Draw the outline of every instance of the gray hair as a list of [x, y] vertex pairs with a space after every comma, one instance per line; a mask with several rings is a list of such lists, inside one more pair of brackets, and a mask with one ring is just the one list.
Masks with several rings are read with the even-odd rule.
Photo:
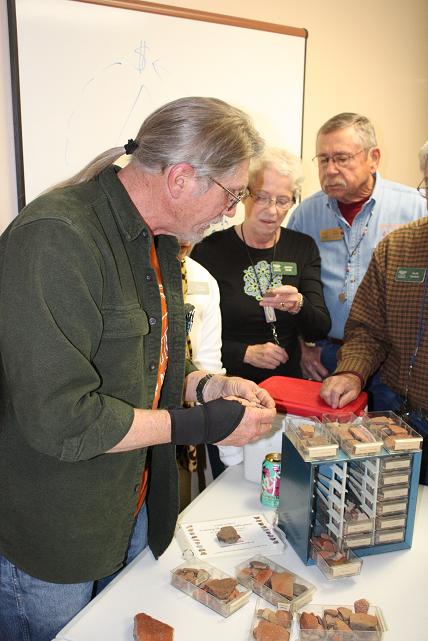
[[422, 172], [425, 172], [428, 161], [428, 139], [421, 148], [419, 152], [419, 156], [420, 168]]
[[317, 134], [317, 137], [322, 134], [326, 134], [348, 127], [353, 126], [357, 134], [364, 149], [367, 151], [371, 148], [377, 146], [376, 134], [372, 123], [368, 118], [360, 114], [349, 112], [344, 112], [334, 116], [328, 120], [322, 125]]
[[304, 178], [301, 160], [296, 156], [285, 149], [274, 147], [267, 147], [261, 156], [256, 157], [251, 160], [249, 168], [249, 187], [255, 182], [259, 174], [266, 169], [273, 169], [283, 176], [290, 177], [293, 193], [295, 197], [300, 196], [302, 184]]
[[[166, 167], [183, 162], [188, 163], [195, 169], [200, 177], [219, 176], [234, 172], [238, 164], [262, 153], [265, 143], [246, 113], [218, 99], [207, 97], [186, 97], [170, 102], [156, 110], [145, 119], [135, 139], [138, 146], [132, 153], [131, 162], [147, 173], [156, 174], [162, 173]], [[124, 146], [108, 149], [99, 155], [75, 176], [55, 186], [56, 188], [88, 181], [113, 163], [124, 154]]]

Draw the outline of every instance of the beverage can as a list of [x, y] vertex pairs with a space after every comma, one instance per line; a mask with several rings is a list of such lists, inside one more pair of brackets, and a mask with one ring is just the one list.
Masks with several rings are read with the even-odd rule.
[[280, 480], [281, 476], [281, 453], [274, 452], [266, 455], [262, 465], [261, 492], [260, 499], [261, 503], [266, 506], [275, 509], [279, 506]]

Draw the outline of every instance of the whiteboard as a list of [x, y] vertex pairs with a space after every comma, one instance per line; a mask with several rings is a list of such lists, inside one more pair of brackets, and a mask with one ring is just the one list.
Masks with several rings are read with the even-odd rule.
[[[183, 96], [200, 95], [220, 98], [250, 113], [256, 126], [269, 144], [286, 147], [295, 154], [301, 156], [306, 33], [304, 29], [295, 29], [300, 35], [279, 32], [285, 27], [234, 18], [227, 25], [228, 17], [208, 13], [210, 21], [204, 19], [204, 13], [184, 9], [189, 18], [96, 4], [83, 0], [9, 0], [10, 17], [16, 10], [16, 23], [10, 19], [12, 50], [12, 82], [15, 95], [15, 133], [19, 143], [17, 147], [18, 190], [20, 207], [53, 184], [74, 174], [102, 151], [126, 143], [127, 139], [135, 136], [144, 118], [162, 104]], [[147, 6], [152, 3], [127, 2], [122, 4]]]

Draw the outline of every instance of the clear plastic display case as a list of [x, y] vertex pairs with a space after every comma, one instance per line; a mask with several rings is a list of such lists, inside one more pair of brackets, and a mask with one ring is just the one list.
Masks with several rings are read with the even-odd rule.
[[315, 417], [309, 417], [307, 418], [287, 420], [286, 429], [286, 433], [288, 437], [293, 443], [300, 454], [305, 461], [312, 461], [335, 458], [339, 448], [339, 444], [330, 431]]
[[339, 638], [344, 641], [380, 641], [386, 638], [387, 628], [381, 609], [375, 606], [369, 606], [366, 613], [354, 612], [354, 606], [346, 605], [326, 605], [310, 604], [308, 611], [301, 611], [297, 613], [297, 638], [301, 641], [313, 641], [320, 639], [324, 641], [335, 641]]
[[294, 616], [287, 604], [281, 604], [278, 606], [267, 606], [266, 602], [262, 599], [257, 599], [256, 605], [249, 635], [247, 641], [254, 641], [254, 639], [267, 638], [273, 641], [289, 641], [293, 640]]
[[361, 418], [351, 414], [345, 414], [339, 417], [333, 414], [325, 414], [323, 417], [323, 422], [338, 442], [343, 451], [351, 457], [365, 457], [379, 454], [382, 448], [383, 443], [377, 431], [364, 424]]
[[385, 411], [383, 412], [367, 412], [363, 417], [363, 423], [370, 429], [376, 430], [383, 442], [384, 448], [390, 452], [411, 451], [420, 450], [422, 446], [422, 437], [400, 417], [391, 411]]
[[185, 562], [171, 571], [171, 581], [172, 585], [199, 602], [215, 611], [223, 617], [227, 617], [247, 603], [251, 594], [251, 590], [243, 590], [241, 586], [237, 585], [237, 581], [224, 572], [205, 562], [198, 560]]
[[314, 585], [282, 566], [267, 557], [257, 555], [236, 566], [236, 579], [243, 585], [270, 603], [276, 606], [280, 604], [288, 604], [292, 612], [312, 600], [312, 596], [316, 589]]

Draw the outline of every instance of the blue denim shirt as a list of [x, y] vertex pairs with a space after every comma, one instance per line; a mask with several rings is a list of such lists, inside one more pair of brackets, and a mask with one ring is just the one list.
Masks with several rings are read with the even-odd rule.
[[[365, 204], [350, 226], [340, 213], [336, 199], [329, 198], [322, 190], [304, 200], [295, 210], [289, 220], [288, 227], [312, 236], [319, 248], [321, 259], [321, 279], [324, 286], [324, 296], [332, 321], [330, 336], [339, 339], [343, 338], [345, 324], [357, 289], [368, 267], [374, 248], [386, 235], [398, 227], [426, 215], [426, 202], [415, 189], [384, 179], [377, 172], [375, 186], [371, 197]], [[343, 230], [343, 237], [338, 240], [321, 240], [320, 231], [339, 227]], [[343, 292], [347, 299], [341, 303], [338, 295]], [[349, 273], [345, 279], [349, 260]], [[366, 228], [366, 233], [360, 241]]]

